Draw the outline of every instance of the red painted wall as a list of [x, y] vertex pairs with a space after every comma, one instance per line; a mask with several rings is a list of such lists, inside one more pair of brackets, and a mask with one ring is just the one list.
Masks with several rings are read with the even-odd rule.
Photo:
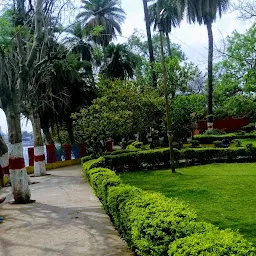
[[[215, 129], [224, 130], [227, 132], [234, 132], [240, 130], [241, 130], [242, 127], [248, 125], [250, 121], [249, 120], [248, 118], [238, 118], [228, 117], [230, 118], [219, 120], [215, 120], [213, 126]], [[207, 121], [201, 120], [203, 121], [198, 121], [197, 124], [198, 128], [197, 129], [201, 135], [204, 131], [208, 130], [207, 129]]]

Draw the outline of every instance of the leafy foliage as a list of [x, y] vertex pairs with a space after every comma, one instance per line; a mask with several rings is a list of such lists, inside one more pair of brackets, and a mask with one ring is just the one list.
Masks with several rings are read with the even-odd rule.
[[[82, 22], [85, 27], [85, 31], [89, 34], [93, 41], [105, 47], [118, 35], [116, 34], [121, 34], [121, 25], [125, 19], [125, 13], [121, 7], [119, 7], [117, 1], [113, 0], [82, 0], [82, 7], [83, 11], [76, 17], [82, 20]], [[102, 26], [104, 28], [100, 34], [94, 34], [90, 32], [94, 30], [93, 29], [98, 26]]]
[[124, 80], [129, 78], [133, 78], [134, 72], [134, 68], [136, 64], [136, 58], [134, 54], [128, 50], [128, 49], [127, 45], [121, 44], [113, 45], [115, 44], [110, 44], [104, 49], [107, 60], [101, 71], [101, 72], [105, 78], [110, 79], [119, 79]]
[[227, 48], [223, 60], [216, 64], [215, 71], [217, 78], [217, 83], [214, 96], [217, 113], [222, 116], [232, 115], [237, 116], [254, 116], [256, 104], [254, 94], [256, 88], [255, 85], [255, 44], [256, 26], [254, 25], [244, 34], [239, 34], [237, 31], [233, 32], [232, 36], [227, 38]]
[[106, 148], [104, 142], [110, 137], [121, 136], [127, 138], [132, 134], [147, 131], [151, 127], [157, 128], [161, 122], [163, 111], [163, 102], [157, 90], [152, 90], [152, 88], [138, 88], [134, 82], [110, 81], [102, 80], [98, 85], [100, 97], [94, 100], [92, 105], [88, 109], [84, 109], [73, 115], [75, 127], [80, 136], [86, 140], [94, 149], [98, 148], [100, 151]]
[[[109, 169], [99, 167], [105, 164], [100, 157], [99, 159], [83, 163], [83, 168], [84, 172], [95, 192], [99, 197], [104, 207], [112, 218], [117, 228], [128, 243], [128, 244], [137, 255], [145, 256], [154, 255], [183, 255], [182, 253], [194, 248], [195, 255], [206, 250], [212, 252], [215, 244], [219, 246], [215, 249], [223, 255], [230, 252], [235, 252], [239, 255], [249, 255], [255, 253], [255, 249], [245, 240], [240, 235], [229, 230], [225, 230], [221, 231], [213, 225], [202, 222], [197, 222], [195, 212], [189, 209], [186, 204], [176, 199], [171, 198], [167, 198], [161, 194], [148, 192], [138, 189], [134, 187], [122, 184], [120, 178], [116, 176], [114, 172]], [[211, 256], [216, 254], [207, 254]]]

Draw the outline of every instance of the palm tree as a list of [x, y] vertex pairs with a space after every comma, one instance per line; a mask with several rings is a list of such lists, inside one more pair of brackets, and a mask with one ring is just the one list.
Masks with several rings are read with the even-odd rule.
[[92, 60], [91, 49], [92, 48], [91, 45], [84, 40], [84, 30], [81, 22], [79, 21], [78, 21], [68, 28], [66, 31], [70, 35], [66, 38], [65, 38], [63, 43], [66, 45], [71, 47], [73, 53], [81, 55], [80, 56], [80, 58], [81, 60], [90, 62]]
[[116, 38], [117, 34], [121, 35], [121, 24], [124, 22], [126, 14], [122, 8], [118, 6], [117, 0], [82, 0], [83, 7], [82, 5], [83, 10], [77, 17], [82, 23], [86, 32], [89, 33], [93, 41], [102, 46], [105, 47], [115, 38]]
[[113, 45], [115, 44], [110, 44], [105, 49], [107, 61], [106, 65], [102, 68], [101, 73], [107, 77], [108, 78], [114, 78], [123, 80], [128, 78], [132, 78], [134, 74], [134, 69], [136, 65], [136, 57], [133, 53], [128, 50], [127, 45], [121, 44]]
[[155, 88], [157, 85], [157, 81], [156, 74], [155, 74], [153, 66], [155, 62], [155, 60], [153, 48], [152, 37], [150, 27], [150, 19], [148, 7], [148, 3], [147, 5], [148, 0], [143, 0], [144, 11], [145, 19], [146, 29], [147, 33], [148, 45], [149, 54], [151, 66], [152, 78], [152, 83]]
[[[208, 129], [212, 129], [213, 117], [213, 107], [212, 103], [213, 87], [213, 40], [212, 23], [216, 20], [218, 13], [221, 18], [223, 12], [227, 10], [230, 0], [206, 0], [202, 1], [194, 0], [187, 0], [187, 14], [189, 23], [193, 23], [198, 22], [200, 25], [204, 23], [207, 27], [209, 41], [208, 62]], [[183, 1], [185, 0], [180, 0]]]
[[167, 43], [168, 52], [171, 57], [171, 44], [169, 34], [171, 32], [172, 28], [179, 26], [181, 21], [183, 17], [184, 7], [184, 3], [182, 4], [181, 2], [166, 0], [158, 0], [158, 1], [149, 6], [149, 15], [151, 26], [153, 23], [153, 27], [155, 31], [156, 30], [160, 24], [160, 17], [159, 19], [160, 14], [159, 12], [164, 9], [166, 11], [165, 12], [161, 20], [162, 31], [163, 30], [164, 31]]

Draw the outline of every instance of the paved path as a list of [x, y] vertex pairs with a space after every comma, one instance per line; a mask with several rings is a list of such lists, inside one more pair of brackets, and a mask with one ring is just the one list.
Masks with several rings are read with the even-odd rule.
[[[84, 181], [82, 175], [80, 166], [74, 166], [55, 171], [48, 172], [52, 175], [36, 178], [31, 178], [31, 181], [38, 181], [39, 183], [30, 186], [32, 196], [31, 199], [35, 199], [36, 203], [25, 205], [11, 205], [7, 203], [0, 207], [0, 215], [4, 216], [5, 221], [0, 226], [0, 256], [131, 256], [132, 254], [127, 248], [127, 244], [123, 241], [115, 230], [108, 217], [102, 209], [101, 203], [94, 195], [89, 184]], [[11, 199], [10, 194], [6, 199]]]

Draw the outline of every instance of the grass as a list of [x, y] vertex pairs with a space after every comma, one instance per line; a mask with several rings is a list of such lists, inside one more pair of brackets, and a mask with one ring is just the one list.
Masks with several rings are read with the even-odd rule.
[[256, 246], [256, 198], [255, 194], [256, 190], [256, 164], [247, 163], [249, 164], [216, 164], [176, 169], [178, 174], [172, 174], [170, 170], [149, 171], [129, 172], [119, 174], [124, 183], [130, 184], [143, 189], [162, 193], [168, 197], [175, 197], [183, 200], [196, 210], [198, 216], [198, 220], [212, 223], [221, 228], [229, 228], [237, 230]]

